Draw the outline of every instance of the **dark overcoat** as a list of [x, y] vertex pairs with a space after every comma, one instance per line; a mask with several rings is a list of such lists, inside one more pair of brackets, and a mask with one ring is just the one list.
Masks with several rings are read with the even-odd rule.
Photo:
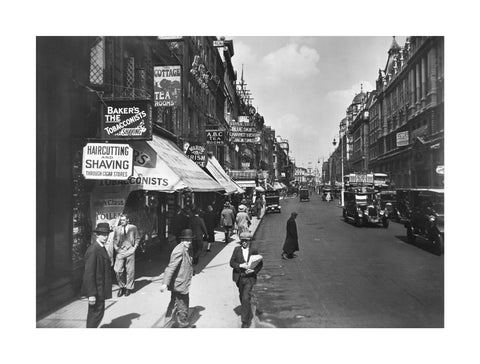
[[286, 237], [285, 242], [283, 247], [283, 251], [288, 254], [292, 254], [296, 251], [299, 251], [298, 239], [297, 228], [295, 220], [293, 217], [290, 217], [287, 222], [286, 231]]
[[85, 267], [82, 285], [82, 294], [88, 297], [95, 296], [98, 301], [103, 301], [112, 297], [112, 288], [111, 265], [110, 259], [105, 249], [103, 248], [95, 241], [87, 249], [84, 260], [85, 262]]

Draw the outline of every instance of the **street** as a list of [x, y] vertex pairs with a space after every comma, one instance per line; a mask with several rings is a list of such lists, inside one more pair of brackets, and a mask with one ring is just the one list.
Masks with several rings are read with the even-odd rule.
[[[342, 220], [338, 199], [330, 203], [322, 201], [319, 195], [312, 195], [310, 202], [299, 202], [298, 198], [282, 200], [282, 213], [267, 214], [254, 237], [259, 244], [261, 253], [264, 257], [264, 267], [260, 274], [255, 291], [258, 302], [257, 314], [265, 327], [388, 327], [393, 328], [444, 327], [444, 257], [433, 254], [427, 243], [420, 242], [415, 245], [409, 245], [406, 240], [405, 229], [402, 224], [391, 222], [387, 229], [373, 226], [359, 228]], [[285, 237], [286, 222], [292, 211], [298, 212], [297, 223], [300, 250], [294, 259], [282, 260], [280, 255]]]

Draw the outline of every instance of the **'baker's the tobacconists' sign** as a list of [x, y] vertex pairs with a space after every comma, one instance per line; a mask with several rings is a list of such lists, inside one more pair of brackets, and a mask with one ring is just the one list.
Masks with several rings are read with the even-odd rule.
[[152, 140], [152, 108], [148, 101], [128, 101], [104, 101], [103, 108], [101, 134], [101, 138], [105, 140]]
[[133, 148], [127, 144], [88, 143], [83, 149], [82, 173], [86, 179], [124, 180], [133, 175]]

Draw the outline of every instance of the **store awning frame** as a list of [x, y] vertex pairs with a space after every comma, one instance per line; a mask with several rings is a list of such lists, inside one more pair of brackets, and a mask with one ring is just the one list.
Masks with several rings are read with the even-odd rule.
[[238, 186], [234, 182], [228, 175], [224, 170], [218, 161], [214, 156], [209, 156], [207, 162], [207, 163], [205, 168], [210, 175], [223, 187], [224, 187], [226, 195], [229, 195], [238, 192]]

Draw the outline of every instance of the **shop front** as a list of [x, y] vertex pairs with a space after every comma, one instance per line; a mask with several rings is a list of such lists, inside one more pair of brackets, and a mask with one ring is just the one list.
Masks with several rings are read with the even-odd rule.
[[100, 222], [108, 222], [112, 227], [118, 225], [120, 213], [127, 213], [132, 224], [136, 225], [141, 236], [141, 249], [145, 250], [151, 244], [166, 242], [169, 238], [169, 230], [171, 219], [177, 207], [195, 204], [197, 199], [201, 200], [204, 194], [224, 192], [224, 188], [187, 157], [182, 152], [172, 141], [154, 134], [151, 141], [138, 141], [129, 143], [133, 149], [133, 175], [125, 180], [96, 180], [90, 199], [90, 214], [93, 226]]

